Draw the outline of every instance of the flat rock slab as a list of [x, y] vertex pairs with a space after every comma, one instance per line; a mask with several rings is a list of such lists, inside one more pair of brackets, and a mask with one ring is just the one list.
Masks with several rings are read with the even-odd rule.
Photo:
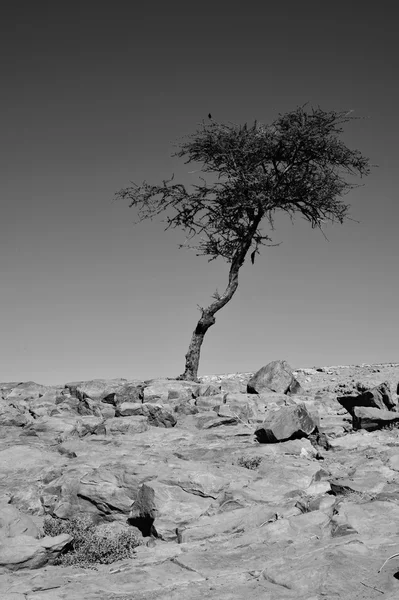
[[382, 410], [377, 408], [361, 407], [358, 406], [353, 409], [353, 425], [354, 429], [364, 429], [368, 431], [373, 431], [389, 425], [399, 425], [399, 413], [386, 410]]

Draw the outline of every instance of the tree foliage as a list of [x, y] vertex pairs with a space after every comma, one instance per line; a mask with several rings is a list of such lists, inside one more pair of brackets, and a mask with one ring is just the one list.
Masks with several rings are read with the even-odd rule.
[[188, 245], [196, 249], [198, 254], [208, 256], [211, 260], [221, 257], [230, 262], [249, 233], [254, 252], [258, 252], [260, 246], [271, 241], [269, 236], [262, 233], [261, 223], [266, 218], [272, 228], [275, 211], [280, 210], [292, 216], [298, 213], [317, 228], [326, 220], [342, 223], [348, 215], [348, 207], [341, 198], [357, 185], [345, 179], [349, 175], [366, 176], [369, 172], [369, 162], [358, 150], [350, 150], [339, 138], [344, 124], [355, 118], [349, 113], [315, 109], [309, 112], [302, 108], [281, 116], [269, 126], [255, 122], [252, 126], [218, 123], [214, 121], [202, 123], [199, 129], [182, 143], [175, 155], [185, 159], [185, 163], [200, 163], [202, 172], [218, 176], [216, 182], [210, 183], [203, 178], [189, 190], [182, 183], [175, 183], [173, 177], [159, 185], [153, 185], [146, 182], [120, 190], [115, 197], [127, 200], [138, 210], [139, 221], [165, 213], [167, 228], [181, 228], [187, 233]]
[[208, 123], [203, 121], [198, 129], [179, 144], [175, 155], [186, 162], [199, 164], [204, 177], [188, 189], [185, 185], [175, 182], [173, 177], [156, 186], [146, 182], [121, 189], [115, 198], [129, 201], [129, 205], [137, 210], [139, 222], [163, 214], [167, 228], [180, 228], [186, 232], [186, 243], [181, 245], [195, 248], [197, 255], [207, 256], [210, 261], [222, 256], [230, 265], [228, 283], [224, 294], [215, 293], [213, 303], [201, 310], [201, 317], [193, 333], [186, 357], [186, 368], [181, 378], [196, 379], [200, 350], [205, 333], [215, 322], [214, 314], [230, 301], [238, 286], [238, 274], [249, 252], [253, 263], [262, 245], [270, 244], [272, 240], [264, 229], [265, 224], [273, 231], [276, 210], [284, 212], [294, 218], [297, 214], [308, 221], [313, 228], [321, 228], [326, 221], [343, 223], [348, 216], [349, 207], [342, 198], [358, 185], [347, 179], [353, 176], [365, 177], [370, 171], [369, 160], [358, 151], [349, 149], [340, 138], [345, 124], [356, 118], [349, 113], [299, 107], [294, 111], [281, 115], [270, 125], [258, 123], [240, 125], [219, 123], [210, 118]]

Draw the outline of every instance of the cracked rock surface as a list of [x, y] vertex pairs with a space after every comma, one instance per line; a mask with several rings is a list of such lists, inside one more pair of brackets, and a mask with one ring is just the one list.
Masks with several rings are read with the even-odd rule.
[[[0, 597], [4, 600], [242, 600], [399, 599], [399, 543], [399, 424], [398, 400], [399, 364], [317, 367], [292, 370], [285, 361], [275, 361], [256, 372], [208, 376], [195, 383], [168, 379], [137, 380], [119, 379], [69, 383], [58, 386], [45, 386], [32, 382], [0, 383]], [[71, 535], [44, 536], [43, 521], [48, 515], [66, 522], [79, 514], [98, 524], [135, 531], [140, 542], [131, 557], [107, 564], [95, 564], [95, 569], [54, 564], [56, 558], [69, 550]]]

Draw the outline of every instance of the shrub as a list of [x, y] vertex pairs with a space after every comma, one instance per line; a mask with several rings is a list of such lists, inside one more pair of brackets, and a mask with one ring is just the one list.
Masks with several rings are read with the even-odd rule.
[[95, 564], [109, 564], [119, 560], [132, 557], [134, 548], [140, 544], [139, 538], [135, 532], [128, 529], [117, 532], [112, 530], [112, 526], [96, 526], [88, 515], [73, 517], [67, 521], [47, 516], [44, 521], [44, 534], [50, 536], [56, 536], [66, 532], [74, 538], [69, 548], [56, 559], [55, 563], [66, 566], [75, 565], [88, 568], [93, 568]]
[[261, 462], [263, 457], [259, 456], [254, 456], [252, 457], [240, 457], [237, 462], [238, 466], [239, 466], [252, 470], [256, 470], [259, 466]]

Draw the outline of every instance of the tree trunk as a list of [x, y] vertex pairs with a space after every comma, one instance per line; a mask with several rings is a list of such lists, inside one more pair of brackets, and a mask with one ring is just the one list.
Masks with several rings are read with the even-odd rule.
[[185, 372], [176, 379], [180, 380], [196, 381], [198, 372], [201, 348], [206, 332], [211, 326], [215, 324], [216, 320], [214, 315], [230, 301], [238, 287], [238, 273], [245, 260], [246, 254], [251, 246], [252, 240], [263, 215], [259, 212], [255, 219], [247, 236], [243, 241], [242, 245], [234, 254], [230, 267], [228, 284], [224, 293], [215, 300], [211, 305], [204, 309], [201, 309], [202, 314], [192, 335], [188, 350], [185, 356]]

